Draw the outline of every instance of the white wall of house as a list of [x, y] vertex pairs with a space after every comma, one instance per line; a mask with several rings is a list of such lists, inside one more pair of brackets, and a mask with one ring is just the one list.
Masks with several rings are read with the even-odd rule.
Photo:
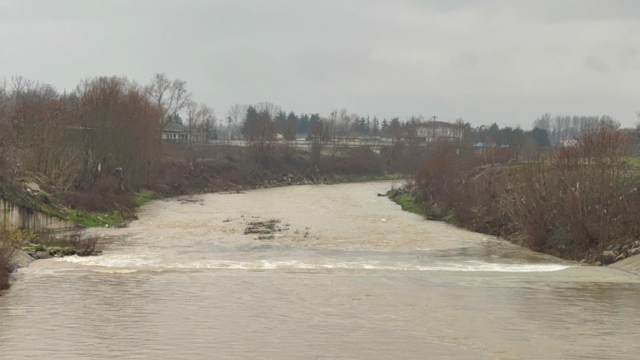
[[463, 133], [462, 129], [460, 129], [454, 126], [434, 126], [419, 126], [417, 129], [417, 136], [426, 140], [424, 141], [431, 142], [436, 141], [437, 139], [462, 140]]

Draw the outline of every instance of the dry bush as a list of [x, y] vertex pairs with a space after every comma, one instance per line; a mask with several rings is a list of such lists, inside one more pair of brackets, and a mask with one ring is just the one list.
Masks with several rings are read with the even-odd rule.
[[5, 228], [0, 226], [0, 291], [9, 288], [10, 284], [10, 277], [11, 273], [15, 270], [15, 266], [12, 261], [12, 257], [14, 249], [14, 242], [12, 238], [11, 233]]
[[374, 152], [367, 146], [352, 149], [346, 157], [335, 162], [335, 166], [334, 171], [340, 173], [364, 175], [379, 175], [384, 174], [384, 165], [380, 156]]
[[410, 173], [415, 172], [419, 165], [429, 160], [433, 155], [435, 149], [439, 147], [438, 143], [431, 146], [415, 146], [411, 147], [400, 141], [390, 146], [381, 147], [380, 152], [381, 160], [385, 167], [385, 171], [389, 173]]
[[429, 160], [419, 167], [416, 173], [416, 182], [421, 191], [425, 201], [429, 203], [436, 203], [441, 201], [451, 194], [451, 186], [455, 183], [463, 181], [468, 173], [474, 169], [479, 163], [471, 149], [459, 147], [455, 144], [447, 142], [437, 143]]
[[433, 156], [419, 168], [416, 174], [416, 199], [423, 202], [427, 216], [432, 219], [446, 219], [471, 230], [496, 235], [504, 235], [506, 225], [503, 219], [503, 212], [496, 200], [504, 189], [504, 178], [508, 175], [504, 169], [480, 167], [482, 160], [474, 154], [473, 149], [448, 142], [443, 142], [435, 145]]
[[602, 123], [585, 128], [575, 147], [554, 149], [513, 172], [505, 192], [501, 199], [501, 203], [515, 229], [526, 234], [527, 245], [537, 250], [547, 250], [560, 254], [570, 254], [594, 248], [601, 248], [610, 242], [639, 235], [636, 220], [640, 213], [636, 211], [637, 192], [634, 183], [628, 181], [628, 168], [622, 158], [626, 153], [626, 138], [618, 128], [610, 123]]
[[13, 252], [13, 247], [7, 246], [0, 244], [0, 290], [4, 290], [9, 288], [10, 284], [10, 274], [14, 271], [15, 267], [11, 260], [11, 256]]
[[92, 183], [83, 183], [82, 187], [75, 188], [75, 191], [70, 191], [58, 192], [57, 197], [61, 203], [69, 208], [92, 212], [109, 213], [115, 211], [120, 211], [122, 215], [126, 217], [127, 215], [132, 214], [136, 206], [134, 198], [127, 192], [119, 191], [119, 180], [112, 176], [100, 176]]
[[473, 230], [496, 235], [521, 235], [525, 245], [535, 250], [543, 251], [570, 258], [575, 258], [591, 251], [600, 251], [613, 243], [628, 243], [640, 237], [640, 224], [637, 220], [640, 215], [640, 179], [629, 177], [628, 166], [623, 157], [627, 154], [627, 137], [610, 121], [584, 127], [575, 147], [556, 148], [540, 153], [528, 162], [509, 167], [479, 166], [481, 162], [472, 154], [451, 144], [440, 144], [435, 148], [433, 157], [419, 168], [416, 174], [416, 187], [419, 200], [424, 202], [427, 215], [434, 218], [452, 217], [458, 224]]
[[97, 245], [100, 239], [98, 236], [92, 235], [85, 235], [81, 232], [74, 232], [61, 234], [57, 234], [52, 232], [40, 232], [30, 243], [41, 245], [45, 247], [68, 247], [74, 249], [76, 254], [82, 256], [88, 256], [97, 252]]

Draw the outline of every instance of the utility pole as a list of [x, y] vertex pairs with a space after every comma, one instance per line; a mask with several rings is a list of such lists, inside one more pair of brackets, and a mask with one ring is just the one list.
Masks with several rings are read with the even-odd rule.
[[432, 118], [433, 118], [433, 123], [432, 136], [431, 141], [434, 142], [436, 141], [437, 133], [436, 126], [436, 122], [437, 116], [434, 115]]

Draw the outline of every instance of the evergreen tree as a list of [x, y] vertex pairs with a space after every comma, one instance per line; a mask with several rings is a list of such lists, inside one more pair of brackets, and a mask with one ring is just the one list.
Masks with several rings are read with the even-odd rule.
[[549, 147], [550, 145], [549, 135], [547, 131], [543, 129], [536, 127], [530, 133], [534, 140], [536, 145], [536, 147]]
[[295, 140], [297, 132], [298, 126], [298, 118], [295, 114], [294, 112], [290, 112], [288, 116], [287, 115], [286, 124], [284, 130], [283, 135], [286, 140]]
[[379, 122], [376, 116], [373, 120], [372, 123], [372, 127], [371, 131], [373, 136], [379, 136], [380, 133]]
[[397, 117], [392, 119], [389, 125], [389, 130], [390, 134], [394, 139], [399, 140], [402, 138], [402, 127], [399, 121], [399, 117], [398, 119]]
[[251, 138], [252, 132], [258, 125], [258, 113], [255, 107], [249, 106], [247, 109], [245, 118], [241, 129], [241, 133], [243, 137], [247, 140]]
[[298, 133], [308, 133], [308, 132], [310, 128], [310, 124], [309, 115], [305, 114], [303, 114], [299, 116], [298, 127]]
[[276, 116], [275, 118], [276, 132], [280, 134], [284, 134], [285, 133], [285, 129], [287, 125], [287, 115], [284, 111], [280, 111]]

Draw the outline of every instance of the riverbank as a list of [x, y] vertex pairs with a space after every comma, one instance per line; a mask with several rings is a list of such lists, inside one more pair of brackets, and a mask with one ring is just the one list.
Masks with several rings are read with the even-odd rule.
[[[570, 253], [560, 251], [551, 247], [533, 248], [523, 239], [527, 234], [516, 232], [511, 233], [504, 231], [510, 225], [496, 222], [494, 218], [476, 218], [471, 221], [457, 218], [455, 213], [446, 211], [436, 204], [429, 205], [424, 201], [420, 201], [417, 189], [411, 185], [406, 185], [400, 188], [391, 190], [385, 194], [388, 198], [401, 206], [403, 210], [424, 216], [427, 220], [440, 221], [469, 230], [503, 238], [511, 243], [567, 260], [578, 261], [596, 266], [609, 265], [620, 262], [625, 261], [619, 268], [634, 273], [640, 273], [640, 241], [632, 239], [613, 241], [600, 247], [575, 249]], [[483, 228], [487, 231], [477, 231]], [[475, 213], [481, 214], [480, 210]]]
[[[57, 257], [74, 256], [92, 256], [101, 252], [96, 246], [99, 238], [90, 236], [84, 236], [81, 231], [75, 231], [65, 234], [57, 234], [47, 231], [36, 232], [16, 230], [11, 232], [6, 230], [0, 232], [0, 290], [7, 290], [11, 285], [11, 274], [18, 269], [30, 265], [32, 261]], [[191, 195], [211, 193], [220, 193], [229, 191], [238, 192], [249, 190], [300, 185], [338, 184], [377, 181], [398, 180], [406, 178], [404, 174], [395, 173], [393, 174], [373, 175], [369, 176], [359, 175], [326, 176], [319, 178], [303, 179], [292, 176], [273, 177], [269, 180], [264, 180], [263, 185], [239, 185], [231, 183], [208, 192], [200, 192], [194, 191], [185, 193], [182, 195]], [[132, 218], [124, 219], [120, 217], [119, 213], [111, 214], [101, 214], [91, 213], [67, 220], [81, 219], [76, 223], [84, 227], [126, 227], [129, 222], [138, 217], [134, 214]], [[137, 206], [142, 206], [154, 200], [165, 199], [150, 190], [144, 189], [134, 194]]]
[[505, 159], [500, 163], [482, 156], [476, 149], [458, 144], [438, 143], [433, 156], [416, 169], [413, 178], [413, 186], [406, 191], [418, 204], [428, 219], [443, 220], [469, 230], [501, 237], [524, 247], [561, 258], [591, 264], [607, 265], [640, 253], [640, 186], [638, 171], [628, 160], [624, 133], [614, 125], [605, 122], [583, 129], [574, 146], [549, 148], [525, 160]]
[[[634, 359], [640, 322], [632, 315], [640, 311], [638, 277], [605, 267], [580, 266], [500, 241], [405, 212], [387, 198], [376, 196], [392, 188], [391, 181], [350, 184], [282, 187], [234, 193], [210, 194], [151, 202], [137, 213], [140, 219], [125, 228], [91, 230], [117, 238], [99, 257], [70, 257], [35, 262], [20, 272], [11, 290], [0, 296], [0, 313], [3, 334], [0, 351], [6, 358], [98, 359], [159, 358], [191, 359], [201, 354], [233, 358], [282, 359], [305, 357], [388, 359], [420, 359], [431, 353], [434, 358], [479, 359], [512, 358], [574, 359], [615, 354], [618, 359]], [[451, 356], [461, 349], [472, 349], [459, 356]], [[58, 336], [49, 336], [53, 328]]]
[[[184, 144], [164, 144], [162, 160], [150, 168], [154, 171], [148, 174], [145, 184], [134, 188], [127, 188], [117, 174], [102, 174], [82, 182], [76, 187], [61, 188], [43, 174], [27, 172], [12, 180], [0, 177], [0, 200], [18, 208], [22, 212], [13, 217], [31, 218], [31, 214], [43, 213], [50, 218], [77, 224], [81, 227], [114, 227], [135, 219], [137, 207], [151, 200], [183, 195], [236, 191], [279, 186], [311, 184], [329, 184], [351, 182], [401, 179], [407, 171], [403, 168], [401, 159], [390, 159], [391, 154], [376, 153], [367, 148], [346, 149], [337, 156], [314, 155], [308, 151], [285, 148], [272, 149], [269, 159], [260, 158], [257, 162], [254, 149], [228, 146], [204, 146], [195, 149]], [[13, 227], [37, 231], [25, 219], [13, 219]]]
[[[219, 154], [192, 162], [181, 160], [175, 153], [169, 154], [159, 166], [155, 177], [148, 186], [133, 192], [117, 190], [118, 183], [112, 181], [113, 177], [96, 178], [94, 186], [68, 190], [57, 189], [44, 175], [29, 173], [14, 182], [0, 180], [0, 198], [10, 202], [21, 210], [19, 215], [29, 217], [42, 213], [49, 217], [77, 225], [79, 229], [94, 227], [124, 227], [137, 218], [136, 211], [138, 207], [154, 200], [186, 195], [227, 192], [240, 192], [253, 189], [280, 187], [294, 185], [332, 184], [403, 179], [405, 175], [397, 171], [397, 167], [387, 165], [388, 169], [397, 172], [386, 172], [383, 166], [384, 157], [367, 149], [354, 149], [336, 158], [324, 157], [314, 160], [306, 152], [295, 152], [295, 156], [286, 161], [282, 158], [276, 158], [267, 166], [254, 162], [245, 149], [226, 149]], [[87, 250], [85, 241], [79, 241], [78, 232], [72, 232], [68, 235], [54, 237], [48, 228], [35, 228], [22, 231], [15, 229], [0, 234], [5, 255], [0, 254], [0, 262], [6, 265], [0, 272], [0, 281], [8, 288], [10, 273], [16, 269], [15, 253], [19, 253], [22, 260], [26, 254], [34, 260], [73, 255], [89, 256], [95, 253], [95, 240], [91, 249]], [[18, 225], [28, 222], [18, 220]]]
[[85, 257], [100, 254], [101, 250], [97, 247], [100, 237], [88, 234], [80, 230], [60, 232], [42, 230], [37, 232], [26, 230], [9, 230], [5, 228], [0, 228], [0, 290], [7, 290], [11, 284], [11, 274], [17, 269], [29, 266], [35, 260], [73, 256]]

